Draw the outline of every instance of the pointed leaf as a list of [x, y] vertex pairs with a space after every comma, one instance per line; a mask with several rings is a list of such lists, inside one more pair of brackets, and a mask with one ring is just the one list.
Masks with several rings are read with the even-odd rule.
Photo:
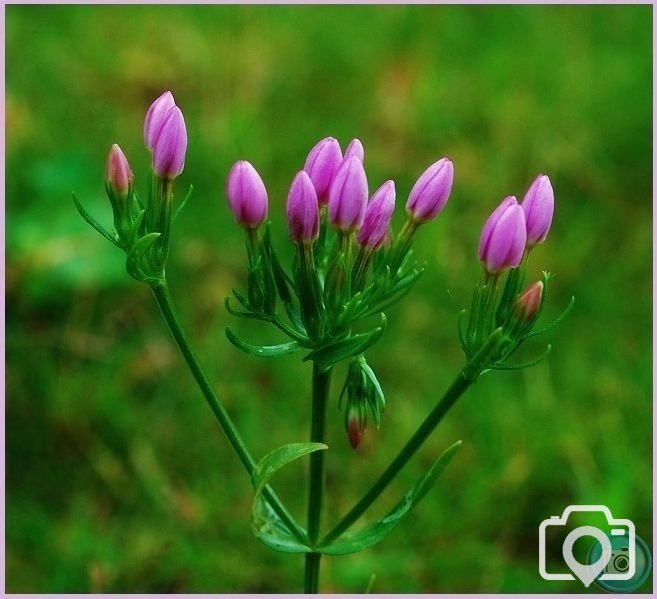
[[121, 246], [115, 238], [85, 210], [78, 200], [75, 194], [73, 192], [72, 198], [80, 216], [93, 228], [114, 245], [122, 250]]
[[177, 219], [179, 215], [185, 206], [187, 202], [191, 196], [193, 191], [193, 185], [190, 185], [189, 189], [186, 195], [176, 210], [173, 216], [173, 220]]
[[251, 475], [252, 483], [256, 492], [258, 494], [276, 472], [286, 465], [299, 458], [310, 453], [321, 450], [325, 450], [329, 447], [323, 443], [309, 442], [299, 442], [284, 445], [270, 452], [261, 459], [255, 467]]
[[376, 544], [393, 531], [400, 522], [421, 500], [429, 491], [440, 474], [451, 460], [461, 445], [460, 440], [447, 449], [434, 463], [429, 470], [404, 497], [386, 516], [358, 531], [345, 534], [330, 545], [317, 549], [318, 552], [333, 555], [339, 555], [357, 552], [368, 548]]
[[256, 537], [267, 546], [277, 551], [287, 553], [308, 553], [312, 551], [309, 546], [299, 541], [292, 533], [287, 525], [283, 522], [263, 496], [259, 493], [255, 497], [252, 510], [251, 525], [251, 530]]
[[271, 357], [290, 354], [305, 349], [296, 341], [275, 345], [267, 346], [258, 346], [247, 343], [241, 340], [227, 327], [225, 333], [228, 339], [235, 347], [248, 354], [263, 357]]
[[252, 510], [251, 528], [254, 535], [266, 545], [275, 550], [288, 553], [306, 553], [311, 551], [310, 547], [297, 539], [287, 525], [283, 522], [260, 492], [274, 474], [284, 466], [301, 457], [315, 451], [328, 449], [326, 445], [319, 443], [292, 443], [276, 449], [266, 455], [255, 467], [251, 476], [253, 485], [256, 493]]
[[313, 360], [323, 372], [342, 360], [362, 354], [368, 348], [378, 341], [386, 325], [386, 320], [385, 315], [381, 314], [382, 321], [380, 326], [367, 333], [358, 334], [347, 338], [338, 340], [312, 351], [304, 357], [304, 361]]

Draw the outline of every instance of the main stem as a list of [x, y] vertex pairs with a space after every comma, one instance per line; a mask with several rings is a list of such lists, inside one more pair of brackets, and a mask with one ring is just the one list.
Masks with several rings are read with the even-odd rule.
[[[250, 476], [256, 464], [229, 415], [221, 403], [208, 378], [194, 353], [174, 311], [173, 302], [167, 284], [165, 282], [152, 288], [157, 302], [176, 342], [207, 402], [237, 455]], [[306, 542], [304, 534], [275, 493], [270, 487], [266, 486], [262, 492], [274, 510], [298, 539], [302, 542]]]
[[[308, 503], [308, 539], [311, 547], [315, 547], [319, 538], [323, 498], [325, 470], [325, 451], [318, 451], [310, 454], [310, 465]], [[317, 364], [313, 362], [312, 397], [312, 410], [310, 442], [323, 443], [325, 438], [326, 407], [330, 385], [331, 370], [321, 372]], [[318, 593], [319, 577], [321, 553], [308, 553], [306, 555], [304, 592], [309, 593]]]

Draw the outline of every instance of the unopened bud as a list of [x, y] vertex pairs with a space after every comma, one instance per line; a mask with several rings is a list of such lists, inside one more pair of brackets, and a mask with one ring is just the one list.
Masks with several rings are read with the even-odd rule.
[[542, 302], [544, 286], [542, 281], [538, 281], [526, 289], [515, 301], [512, 310], [512, 317], [520, 321], [526, 325], [531, 325], [536, 319], [540, 310]]
[[519, 265], [525, 250], [527, 236], [524, 212], [514, 196], [507, 196], [488, 218], [481, 233], [478, 251], [478, 256], [488, 272], [495, 273], [507, 268], [514, 268]]
[[454, 176], [454, 165], [448, 158], [442, 158], [427, 168], [418, 179], [411, 191], [406, 206], [406, 211], [414, 220], [425, 222], [434, 219], [443, 209], [449, 198]]
[[371, 250], [375, 250], [381, 247], [389, 236], [388, 233], [390, 221], [395, 207], [395, 185], [393, 181], [387, 181], [375, 192], [367, 206], [363, 223], [359, 231], [357, 239], [357, 243], [361, 246]]
[[293, 242], [308, 242], [317, 238], [319, 230], [319, 209], [316, 192], [308, 175], [305, 171], [299, 171], [292, 183], [288, 196], [286, 208], [288, 229], [290, 237]]
[[364, 436], [367, 424], [366, 412], [363, 404], [357, 402], [353, 402], [348, 405], [346, 412], [346, 430], [349, 441], [354, 450], [358, 447]]
[[338, 169], [343, 159], [341, 149], [337, 139], [328, 137], [321, 140], [311, 149], [305, 162], [304, 169], [310, 177], [316, 192], [318, 199], [320, 205], [325, 205], [328, 201], [329, 188]]
[[541, 174], [534, 181], [527, 192], [523, 200], [522, 205], [526, 218], [527, 242], [528, 246], [533, 246], [542, 243], [545, 239], [550, 229], [554, 211], [554, 192], [549, 177]]
[[157, 175], [165, 179], [173, 179], [181, 173], [184, 167], [187, 144], [187, 133], [184, 118], [179, 107], [173, 106], [165, 114], [160, 128], [155, 139], [152, 151], [152, 166]]
[[128, 162], [122, 150], [117, 144], [113, 144], [107, 158], [106, 169], [106, 180], [112, 190], [117, 196], [126, 197], [133, 180], [133, 175]]
[[226, 190], [229, 206], [237, 223], [248, 229], [255, 229], [266, 219], [268, 211], [268, 197], [264, 182], [254, 167], [248, 161], [237, 161], [229, 172]]
[[359, 229], [363, 221], [368, 199], [368, 184], [363, 164], [355, 155], [342, 162], [331, 184], [329, 195], [328, 214], [330, 222], [338, 229], [345, 232]]

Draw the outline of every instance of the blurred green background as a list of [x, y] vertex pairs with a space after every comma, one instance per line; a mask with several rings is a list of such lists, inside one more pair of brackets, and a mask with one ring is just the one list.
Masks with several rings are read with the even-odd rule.
[[[321, 587], [324, 592], [363, 592], [375, 573], [374, 592], [581, 592], [580, 582], [544, 582], [537, 573], [538, 525], [572, 503], [606, 504], [616, 516], [634, 520], [638, 534], [652, 547], [651, 214], [651, 6], [177, 7], [7, 6], [6, 11], [6, 190], [7, 230], [6, 579], [9, 592], [300, 592], [303, 559], [267, 549], [249, 533], [250, 485], [174, 347], [148, 290], [125, 275], [122, 254], [83, 223], [69, 198], [73, 189], [96, 218], [111, 222], [103, 187], [105, 156], [113, 141], [123, 146], [143, 191], [150, 163], [142, 142], [142, 119], [151, 100], [171, 88], [188, 122], [189, 150], [177, 193], [194, 183], [195, 193], [177, 224], [167, 273], [183, 320], [221, 396], [258, 458], [277, 445], [307, 439], [309, 368], [294, 356], [269, 362], [239, 354], [223, 337], [228, 324], [254, 342], [282, 340], [268, 329], [233, 321], [221, 303], [232, 287], [245, 284], [244, 242], [227, 209], [222, 187], [232, 162], [245, 157], [256, 165], [268, 185], [276, 246], [290, 257], [282, 214], [287, 188], [313, 143], [327, 135], [364, 141], [371, 190], [390, 177], [397, 182], [400, 225], [407, 192], [426, 165], [446, 154], [456, 163], [456, 180], [450, 202], [438, 221], [421, 229], [415, 251], [429, 268], [408, 299], [388, 312], [390, 326], [370, 357], [389, 402], [380, 431], [370, 430], [357, 453], [347, 443], [335, 392], [330, 404], [327, 519], [334, 522], [366, 489], [429, 410], [463, 363], [454, 325], [480, 273], [475, 248], [483, 221], [505, 194], [521, 195], [538, 172], [548, 172], [556, 189], [557, 211], [549, 240], [532, 254], [531, 277], [546, 269], [556, 273], [545, 312], [555, 316], [575, 294], [577, 305], [566, 322], [522, 351], [525, 360], [554, 345], [548, 360], [529, 370], [485, 375], [464, 397], [372, 511], [370, 519], [394, 504], [445, 447], [460, 438], [464, 446], [431, 493], [393, 535], [366, 553], [324, 560]], [[302, 463], [279, 475], [277, 488], [299, 518], [306, 511]], [[551, 568], [561, 563], [559, 546], [548, 549]]]

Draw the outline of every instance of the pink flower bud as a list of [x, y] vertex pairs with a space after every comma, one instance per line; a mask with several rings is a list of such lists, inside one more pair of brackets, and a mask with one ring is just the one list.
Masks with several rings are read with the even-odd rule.
[[177, 177], [182, 171], [184, 167], [187, 144], [187, 136], [185, 124], [182, 113], [178, 107], [174, 106], [168, 110], [155, 140], [152, 152], [152, 166], [158, 176], [169, 179]]
[[359, 158], [359, 160], [364, 161], [364, 149], [362, 144], [359, 139], [354, 138], [349, 144], [346, 150], [344, 156], [344, 160], [352, 156]]
[[550, 229], [552, 221], [554, 209], [554, 193], [549, 176], [540, 174], [533, 182], [529, 188], [521, 204], [525, 214], [527, 230], [527, 245], [532, 246], [542, 243], [545, 239]]
[[293, 181], [288, 194], [286, 209], [289, 234], [292, 242], [300, 242], [311, 241], [317, 238], [319, 230], [319, 207], [316, 192], [311, 180], [307, 173], [303, 170], [298, 172]]
[[337, 140], [331, 137], [327, 137], [318, 142], [309, 153], [305, 163], [304, 169], [309, 176], [313, 184], [320, 204], [325, 205], [328, 200], [329, 189], [332, 181], [342, 161], [342, 154], [340, 146]]
[[454, 168], [452, 162], [447, 158], [443, 158], [427, 168], [417, 181], [410, 192], [406, 207], [407, 213], [414, 219], [418, 221], [429, 221], [436, 217], [443, 209], [450, 195], [454, 174]]
[[513, 316], [517, 319], [524, 325], [531, 324], [537, 317], [541, 306], [544, 287], [543, 282], [540, 281], [533, 284], [529, 287], [515, 300], [513, 308]]
[[122, 196], [126, 196], [133, 180], [133, 175], [128, 162], [122, 150], [117, 144], [113, 144], [108, 156], [106, 166], [106, 179], [109, 185], [115, 194]]
[[506, 268], [513, 268], [519, 265], [525, 249], [527, 236], [524, 212], [514, 196], [507, 196], [487, 219], [481, 234], [478, 252], [479, 260], [483, 262], [488, 272], [495, 273]]
[[395, 185], [393, 181], [387, 181], [375, 192], [366, 208], [365, 215], [362, 226], [359, 231], [357, 239], [358, 244], [372, 250], [376, 250], [385, 242], [388, 231], [389, 225], [395, 206]]
[[246, 228], [256, 228], [266, 219], [268, 211], [268, 198], [266, 189], [261, 177], [252, 165], [246, 161], [239, 161], [234, 164], [229, 173], [226, 189], [229, 206], [237, 223]]
[[144, 138], [146, 146], [149, 150], [153, 150], [157, 138], [169, 110], [175, 106], [175, 101], [173, 96], [170, 91], [165, 91], [150, 106], [146, 114], [144, 126]]
[[368, 184], [362, 161], [353, 156], [342, 162], [331, 184], [329, 192], [328, 211], [329, 221], [337, 228], [342, 231], [355, 231], [362, 225], [368, 198]]

